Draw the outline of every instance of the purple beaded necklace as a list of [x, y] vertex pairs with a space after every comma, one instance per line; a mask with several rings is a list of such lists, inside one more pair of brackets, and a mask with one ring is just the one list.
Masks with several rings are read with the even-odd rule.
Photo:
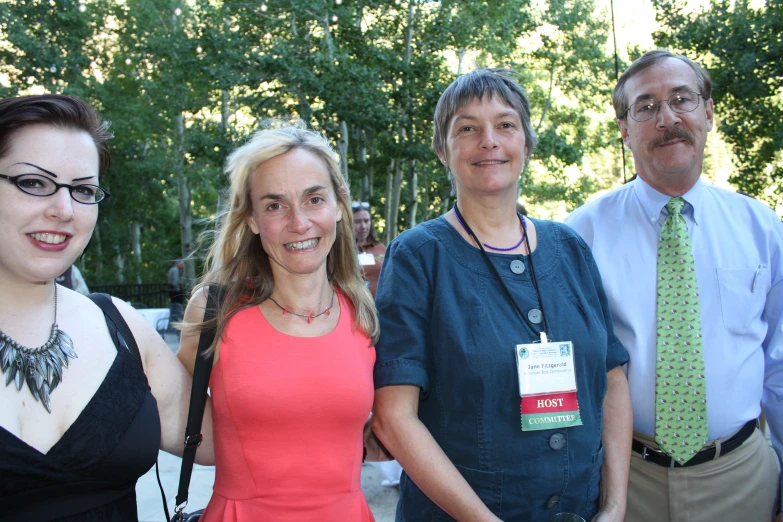
[[[526, 224], [524, 216], [520, 213], [516, 213], [523, 227], [523, 232], [522, 237], [518, 243], [511, 247], [507, 248], [494, 247], [486, 243], [481, 242], [485, 247], [496, 251], [505, 252], [513, 250], [519, 247], [525, 241], [526, 237]], [[471, 236], [471, 232], [464, 221], [455, 202], [453, 209], [455, 210], [455, 214], [458, 220], [467, 233]]]

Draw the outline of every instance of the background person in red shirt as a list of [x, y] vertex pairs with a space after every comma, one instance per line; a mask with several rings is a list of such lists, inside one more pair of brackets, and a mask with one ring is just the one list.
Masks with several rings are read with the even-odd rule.
[[377, 284], [386, 248], [383, 244], [376, 240], [374, 236], [369, 202], [352, 202], [353, 222], [353, 226], [357, 250], [359, 253], [359, 263], [362, 268], [364, 276], [371, 294], [375, 298]]

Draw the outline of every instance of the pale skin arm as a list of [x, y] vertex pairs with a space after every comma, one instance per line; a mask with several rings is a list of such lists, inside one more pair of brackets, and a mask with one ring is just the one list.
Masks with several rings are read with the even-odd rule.
[[[140, 314], [124, 301], [112, 299], [130, 328], [142, 355], [144, 369], [152, 393], [156, 400], [161, 422], [161, 449], [174, 455], [183, 456], [185, 429], [189, 407], [192, 378], [165, 342]], [[196, 463], [208, 465], [214, 464], [212, 431], [211, 406], [208, 400], [202, 428], [203, 441], [197, 452]]]
[[408, 385], [394, 385], [377, 389], [375, 397], [375, 413], [372, 420], [372, 427], [378, 437], [402, 466], [408, 475], [431, 500], [457, 521], [483, 522], [496, 522], [500, 520], [487, 508], [440, 447], [431, 434], [418, 417], [420, 387]]
[[624, 520], [627, 504], [627, 493], [631, 453], [632, 432], [633, 428], [631, 400], [627, 378], [619, 365], [607, 373], [608, 386], [603, 405], [603, 422], [602, 439], [604, 447], [604, 453], [601, 482], [600, 511], [593, 520], [597, 522], [620, 522]]

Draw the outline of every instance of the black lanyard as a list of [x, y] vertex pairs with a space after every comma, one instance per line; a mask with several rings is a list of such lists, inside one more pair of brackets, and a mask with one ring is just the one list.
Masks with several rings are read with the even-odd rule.
[[492, 270], [512, 303], [522, 319], [528, 327], [536, 336], [540, 337], [543, 332], [549, 333], [548, 323], [546, 317], [533, 262], [532, 250], [530, 246], [525, 220], [520, 214], [517, 214], [523, 226], [523, 238], [528, 248], [531, 277], [541, 311], [544, 330], [540, 331], [528, 318], [521, 309], [514, 298], [497, 269], [492, 262], [482, 244], [463, 217], [455, 203], [453, 208], [459, 220], [469, 235], [474, 238], [480, 249], [487, 264]]

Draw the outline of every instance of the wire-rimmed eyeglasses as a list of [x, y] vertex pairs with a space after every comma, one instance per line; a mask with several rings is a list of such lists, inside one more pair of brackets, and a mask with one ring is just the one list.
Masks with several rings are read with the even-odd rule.
[[702, 95], [689, 90], [684, 90], [677, 92], [667, 99], [660, 100], [656, 102], [651, 98], [643, 99], [636, 102], [629, 107], [626, 112], [632, 119], [638, 122], [645, 122], [655, 117], [659, 111], [661, 103], [667, 103], [673, 112], [682, 114], [694, 111], [699, 105], [699, 100]]
[[27, 194], [38, 197], [44, 197], [52, 195], [62, 188], [68, 189], [70, 195], [73, 200], [80, 203], [90, 205], [98, 203], [111, 196], [106, 190], [96, 185], [88, 184], [72, 185], [56, 183], [55, 181], [45, 176], [37, 174], [23, 174], [16, 176], [9, 176], [0, 174], [0, 178], [5, 179], [14, 184], [18, 189]]

